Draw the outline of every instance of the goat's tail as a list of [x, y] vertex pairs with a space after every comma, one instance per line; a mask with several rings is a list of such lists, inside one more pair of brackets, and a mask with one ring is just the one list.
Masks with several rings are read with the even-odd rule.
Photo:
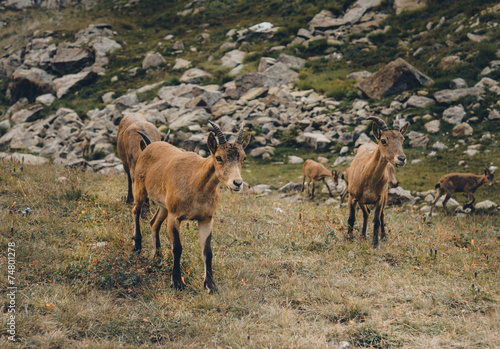
[[140, 131], [136, 131], [143, 139], [140, 143], [141, 150], [144, 150], [150, 143], [151, 145], [151, 141], [147, 135]]
[[440, 183], [437, 183], [435, 186], [436, 190], [438, 188], [440, 188]]

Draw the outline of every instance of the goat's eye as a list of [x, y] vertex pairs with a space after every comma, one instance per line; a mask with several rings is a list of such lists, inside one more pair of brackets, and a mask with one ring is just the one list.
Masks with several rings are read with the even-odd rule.
[[216, 157], [217, 162], [222, 162], [222, 158], [219, 156]]
[[381, 143], [384, 145], [388, 144], [386, 143], [388, 142], [384, 139], [381, 139]]

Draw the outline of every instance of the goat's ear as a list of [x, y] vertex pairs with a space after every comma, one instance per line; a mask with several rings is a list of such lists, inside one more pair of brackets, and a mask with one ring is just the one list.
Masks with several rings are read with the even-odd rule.
[[143, 152], [144, 150], [147, 146], [144, 140], [141, 140], [140, 143], [140, 147]]
[[400, 129], [400, 133], [404, 136], [409, 126], [409, 124], [407, 121], [404, 126], [401, 128]]
[[379, 140], [381, 136], [381, 132], [379, 127], [377, 123], [375, 122], [373, 122], [372, 126], [372, 130], [373, 134], [377, 140]]
[[211, 154], [215, 154], [216, 151], [218, 146], [216, 138], [214, 133], [212, 132], [210, 132], [210, 133], [207, 140], [207, 145], [211, 153]]
[[247, 149], [246, 148], [250, 142], [251, 136], [251, 135], [249, 132], [242, 141], [241, 144], [241, 145], [243, 149]]

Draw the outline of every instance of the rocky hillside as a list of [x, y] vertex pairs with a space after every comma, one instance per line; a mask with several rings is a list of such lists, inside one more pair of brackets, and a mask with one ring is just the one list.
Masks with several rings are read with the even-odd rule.
[[[316, 152], [336, 154], [338, 164], [346, 166], [359, 145], [370, 141], [367, 116], [379, 116], [390, 124], [397, 118], [411, 122], [407, 147], [421, 150], [424, 161], [433, 161], [453, 152], [463, 163], [454, 162], [453, 167], [468, 166], [479, 153], [493, 167], [499, 154], [498, 135], [500, 115], [500, 51], [498, 46], [500, 7], [496, 1], [420, 1], [344, 0], [297, 4], [274, 0], [263, 4], [257, 1], [68, 1], [0, 0], [0, 47], [4, 50], [0, 62], [0, 146], [4, 156], [18, 152], [25, 154], [25, 161], [52, 161], [71, 166], [88, 166], [94, 170], [113, 173], [122, 171], [115, 149], [117, 126], [124, 113], [141, 112], [165, 134], [170, 128], [172, 143], [189, 150], [197, 148], [203, 153], [209, 128], [206, 121], [213, 118], [230, 135], [243, 120], [254, 136], [249, 152], [253, 158], [275, 159], [275, 149], [304, 148]], [[93, 155], [84, 159], [80, 145], [86, 137], [90, 138]]]

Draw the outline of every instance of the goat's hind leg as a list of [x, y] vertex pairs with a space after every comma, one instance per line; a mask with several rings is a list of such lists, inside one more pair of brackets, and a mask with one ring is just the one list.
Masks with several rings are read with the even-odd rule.
[[473, 205], [475, 201], [475, 197], [470, 193], [466, 195], [470, 201], [465, 205], [463, 207], [464, 211], [466, 208], [470, 208], [473, 212], [475, 209]]
[[329, 192], [330, 197], [333, 197], [333, 195], [330, 188], [325, 179], [324, 177], [323, 180], [323, 181]]
[[165, 208], [160, 206], [150, 222], [152, 234], [153, 248], [153, 256], [161, 258], [162, 257], [161, 248], [160, 237], [159, 235], [161, 226], [163, 222], [168, 216], [168, 212]]
[[213, 256], [211, 247], [212, 225], [214, 220], [210, 219], [199, 223], [199, 240], [203, 258], [205, 266], [204, 282], [204, 286], [208, 293], [216, 292], [217, 288], [213, 280], [212, 263], [212, 258]]

